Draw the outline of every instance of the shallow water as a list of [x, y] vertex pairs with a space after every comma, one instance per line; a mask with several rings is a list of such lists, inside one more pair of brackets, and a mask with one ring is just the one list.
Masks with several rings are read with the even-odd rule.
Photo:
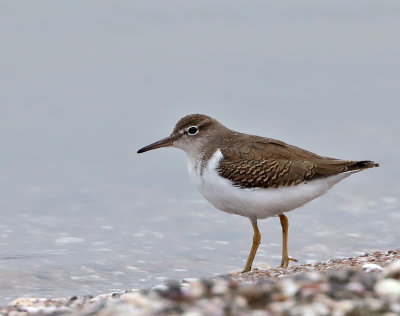
[[[354, 175], [338, 185], [326, 195], [289, 214], [290, 227], [289, 252], [302, 263], [356, 255], [368, 251], [398, 248], [400, 215], [398, 172], [399, 150], [400, 42], [396, 40], [400, 26], [400, 6], [397, 1], [338, 1], [334, 3], [306, 2], [273, 3], [232, 1], [191, 3], [181, 1], [133, 3], [129, 1], [100, 2], [52, 1], [19, 4], [3, 0], [0, 11], [0, 32], [3, 44], [0, 53], [1, 108], [0, 125], [0, 190], [0, 304], [21, 296], [50, 297], [106, 293], [125, 289], [149, 287], [171, 278], [200, 277], [240, 270], [244, 265], [252, 240], [252, 228], [247, 219], [217, 211], [203, 200], [188, 178], [184, 153], [174, 149], [164, 149], [137, 156], [136, 150], [169, 134], [177, 120], [183, 115], [199, 112], [214, 116], [228, 126], [239, 131], [277, 138], [323, 155], [352, 159], [371, 159], [381, 163], [381, 167]], [[272, 218], [260, 222], [262, 242], [254, 266], [279, 265], [281, 249], [281, 233], [278, 219]]]

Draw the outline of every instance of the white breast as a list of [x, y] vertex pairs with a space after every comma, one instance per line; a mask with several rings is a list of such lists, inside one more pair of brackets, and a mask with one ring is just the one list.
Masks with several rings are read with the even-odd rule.
[[218, 209], [223, 211], [248, 217], [260, 219], [278, 215], [295, 209], [323, 194], [335, 184], [355, 172], [353, 171], [311, 181], [302, 183], [298, 185], [279, 188], [259, 188], [243, 189], [233, 185], [231, 181], [220, 176], [216, 168], [223, 156], [219, 149], [212, 156], [207, 165], [203, 168], [200, 167], [200, 162], [194, 158], [189, 156], [189, 173], [201, 194], [214, 206]]

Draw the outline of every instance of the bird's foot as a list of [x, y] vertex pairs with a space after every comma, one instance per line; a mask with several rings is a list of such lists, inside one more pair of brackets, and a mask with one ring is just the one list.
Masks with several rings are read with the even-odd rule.
[[280, 267], [285, 268], [287, 268], [289, 264], [289, 260], [290, 261], [298, 262], [298, 260], [293, 258], [287, 257], [283, 257], [281, 263]]

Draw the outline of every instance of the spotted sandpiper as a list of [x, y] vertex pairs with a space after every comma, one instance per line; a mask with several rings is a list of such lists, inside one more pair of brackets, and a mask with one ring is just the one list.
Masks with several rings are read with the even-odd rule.
[[274, 139], [245, 134], [233, 131], [223, 125], [215, 119], [201, 114], [193, 114], [184, 117], [178, 121], [170, 136], [140, 149], [137, 153], [142, 153], [153, 149], [172, 146], [183, 150], [187, 153], [189, 173], [201, 194], [216, 208], [226, 212], [248, 217], [252, 224], [254, 232], [252, 246], [243, 272], [250, 271], [261, 237], [257, 224], [257, 220], [279, 215], [282, 228], [283, 240], [281, 267], [288, 267], [289, 260], [298, 261], [289, 257], [287, 248], [288, 234], [288, 220], [284, 213], [295, 209], [325, 193], [334, 185], [350, 175], [364, 169], [378, 167], [379, 164], [366, 160], [360, 161], [344, 160], [320, 156], [311, 152]]

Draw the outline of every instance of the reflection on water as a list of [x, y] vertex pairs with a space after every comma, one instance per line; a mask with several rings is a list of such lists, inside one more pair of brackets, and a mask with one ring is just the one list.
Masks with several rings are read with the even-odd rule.
[[[184, 153], [174, 150], [160, 150], [138, 157], [137, 148], [168, 135], [180, 116], [199, 111], [214, 116], [230, 127], [245, 132], [278, 138], [324, 155], [353, 159], [371, 159], [381, 163], [381, 167], [354, 175], [337, 186], [327, 195], [290, 214], [289, 253], [301, 263], [356, 255], [368, 251], [398, 248], [400, 211], [397, 161], [400, 157], [399, 142], [399, 43], [393, 40], [400, 25], [398, 2], [355, 2], [274, 4], [253, 7], [237, 2], [190, 4], [183, 6], [174, 0], [163, 11], [149, 2], [140, 5], [122, 1], [114, 3], [79, 3], [80, 12], [68, 2], [36, 2], [21, 8], [7, 0], [2, 4], [0, 32], [6, 43], [0, 53], [2, 90], [0, 126], [0, 190], [0, 304], [21, 296], [65, 296], [106, 293], [131, 288], [149, 287], [170, 278], [200, 277], [240, 270], [244, 264], [252, 241], [252, 230], [248, 219], [219, 212], [202, 199], [187, 176]], [[254, 264], [279, 265], [281, 250], [281, 229], [277, 217], [260, 222], [262, 241]]]

